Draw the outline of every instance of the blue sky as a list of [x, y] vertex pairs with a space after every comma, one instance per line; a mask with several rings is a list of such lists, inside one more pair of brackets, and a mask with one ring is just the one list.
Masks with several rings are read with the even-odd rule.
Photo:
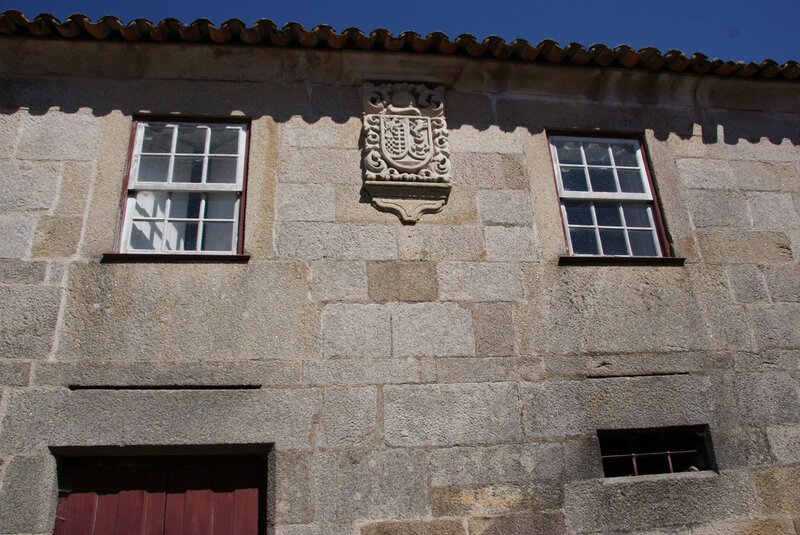
[[572, 41], [587, 45], [601, 43], [611, 46], [624, 43], [634, 47], [655, 46], [663, 52], [674, 48], [689, 54], [698, 50], [713, 58], [754, 61], [770, 58], [780, 63], [791, 59], [800, 61], [800, 35], [797, 30], [800, 17], [800, 0], [675, 0], [670, 2], [601, 0], [544, 1], [540, 0], [493, 1], [489, 0], [400, 0], [388, 1], [342, 0], [249, 1], [243, 0], [125, 0], [0, 0], [0, 10], [18, 9], [31, 18], [41, 12], [51, 13], [61, 20], [73, 13], [82, 13], [95, 20], [106, 14], [116, 15], [125, 22], [140, 17], [156, 21], [172, 16], [186, 23], [201, 17], [209, 18], [217, 25], [229, 18], [240, 18], [249, 25], [260, 18], [270, 18], [280, 26], [290, 21], [299, 22], [309, 29], [320, 24], [327, 24], [340, 31], [352, 25], [367, 32], [382, 26], [396, 34], [410, 29], [424, 35], [439, 29], [452, 38], [462, 33], [471, 33], [480, 39], [496, 34], [508, 41], [521, 37], [535, 44], [548, 37], [564, 45]]

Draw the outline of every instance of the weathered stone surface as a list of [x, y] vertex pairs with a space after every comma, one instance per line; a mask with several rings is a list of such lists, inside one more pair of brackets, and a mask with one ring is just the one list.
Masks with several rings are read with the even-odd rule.
[[730, 163], [723, 160], [702, 159], [692, 158], [683, 158], [676, 161], [677, 166], [680, 178], [688, 188], [705, 189], [734, 189], [736, 185], [732, 172]]
[[526, 512], [517, 514], [493, 517], [474, 517], [469, 520], [469, 535], [561, 535], [565, 533], [564, 516], [560, 511], [540, 511], [538, 512]]
[[393, 355], [402, 357], [417, 356], [474, 356], [475, 348], [470, 311], [452, 303], [430, 303], [408, 304], [396, 303], [391, 306], [392, 313], [391, 322]]
[[711, 472], [672, 474], [634, 478], [611, 478], [579, 481], [566, 485], [564, 508], [568, 533], [608, 533], [618, 530], [623, 532], [662, 526], [675, 526], [754, 515], [758, 512], [755, 493], [755, 486], [748, 473], [735, 471], [723, 471], [719, 474]]
[[0, 488], [0, 533], [46, 533], [52, 528], [57, 498], [56, 463], [54, 458], [46, 452], [37, 455], [27, 456], [18, 455], [11, 457], [3, 472], [2, 484]]
[[778, 514], [796, 517], [800, 516], [800, 493], [798, 489], [800, 482], [800, 466], [773, 468], [755, 473], [755, 482], [759, 500], [763, 511], [768, 514]]
[[746, 303], [769, 300], [769, 296], [763, 275], [757, 266], [749, 264], [726, 266], [726, 272], [728, 279], [734, 298], [739, 302], [744, 302]]
[[472, 311], [473, 326], [477, 356], [506, 356], [515, 354], [515, 337], [512, 307], [511, 303], [469, 303], [464, 306]]
[[487, 128], [479, 130], [472, 126], [464, 124], [450, 130], [450, 143], [451, 151], [455, 153], [466, 152], [512, 154], [522, 153], [522, 129], [515, 130], [510, 132], [501, 130], [498, 126], [492, 125]]
[[789, 464], [800, 463], [800, 425], [788, 425], [786, 426], [773, 426], [767, 427], [766, 432], [772, 454], [779, 464]]
[[778, 170], [774, 164], [756, 161], [741, 160], [731, 162], [731, 167], [738, 186], [743, 190], [762, 191], [770, 191], [780, 189], [780, 179], [778, 174]]
[[63, 168], [56, 206], [54, 211], [55, 215], [62, 215], [82, 216], [86, 208], [90, 187], [95, 178], [97, 165], [95, 162], [65, 161]]
[[747, 194], [747, 201], [755, 228], [772, 229], [800, 228], [800, 218], [791, 193], [763, 192], [752, 192]]
[[442, 448], [431, 451], [428, 457], [428, 470], [431, 487], [477, 486], [505, 483], [522, 483], [539, 480], [559, 480], [563, 474], [562, 445], [554, 443], [524, 443], [512, 445], [500, 445], [485, 447], [464, 447]]
[[638, 376], [657, 374], [670, 375], [688, 373], [713, 373], [733, 368], [733, 358], [725, 352], [675, 352], [671, 353], [602, 354], [598, 355], [549, 355], [543, 359], [544, 370], [547, 376], [568, 378]]
[[378, 384], [415, 383], [420, 381], [420, 370], [419, 362], [415, 359], [391, 359], [371, 360], [337, 359], [324, 361], [309, 361], [304, 364], [306, 381], [310, 384], [344, 384], [349, 385]]
[[479, 225], [461, 225], [453, 226], [431, 225], [416, 225], [412, 227], [404, 227], [398, 231], [398, 243], [399, 257], [404, 259], [419, 260], [477, 260], [482, 258], [486, 255], [483, 231]]
[[757, 426], [771, 425], [800, 422], [800, 395], [796, 381], [789, 374], [777, 373], [751, 373], [737, 375], [734, 380], [737, 403], [736, 408], [736, 415], [739, 421], [746, 425]]
[[519, 377], [519, 364], [518, 359], [506, 357], [482, 358], [455, 357], [445, 358], [439, 357], [430, 360], [431, 369], [427, 371], [432, 374], [429, 382], [450, 383], [495, 382], [516, 381]]
[[385, 225], [340, 224], [313, 222], [276, 222], [276, 250], [279, 257], [313, 260], [326, 258], [335, 259], [364, 260], [390, 260], [397, 257], [397, 247], [395, 241], [395, 227]]
[[486, 242], [487, 260], [492, 261], [507, 261], [538, 262], [540, 258], [536, 235], [533, 229], [529, 227], [511, 227], [491, 226], [484, 229]]
[[25, 358], [41, 358], [46, 356], [51, 348], [61, 300], [61, 289], [56, 287], [36, 286], [0, 286], [0, 308], [4, 312], [0, 316], [0, 352], [4, 357]]
[[392, 449], [363, 452], [349, 452], [341, 454], [339, 469], [339, 517], [343, 519], [397, 517], [419, 517], [427, 515], [428, 497], [424, 456], [419, 452]]
[[61, 172], [61, 163], [45, 161], [32, 161], [0, 160], [0, 190], [4, 194], [0, 198], [0, 210], [47, 210], [52, 207], [58, 188], [58, 184]]
[[50, 446], [89, 446], [98, 444], [124, 446], [142, 445], [221, 444], [263, 444], [274, 443], [277, 449], [309, 449], [312, 418], [321, 408], [321, 395], [318, 389], [279, 389], [238, 390], [233, 389], [169, 390], [98, 390], [34, 389], [10, 393], [0, 441], [0, 451], [36, 452]]
[[774, 302], [800, 302], [800, 264], [794, 263], [792, 264], [764, 266], [763, 271], [767, 286], [769, 290], [769, 294]]
[[81, 217], [73, 216], [46, 216], [39, 219], [35, 234], [31, 255], [35, 257], [71, 257], [77, 252], [78, 244], [80, 240], [83, 221]]
[[36, 222], [35, 218], [21, 214], [0, 214], [0, 236], [4, 236], [0, 243], [0, 258], [23, 258], [28, 253]]
[[285, 523], [290, 524], [310, 522], [314, 520], [314, 490], [313, 479], [310, 466], [312, 454], [308, 453], [276, 451], [275, 458], [275, 522], [279, 524]]
[[497, 154], [468, 153], [452, 152], [452, 181], [454, 186], [470, 185], [482, 188], [504, 188], [506, 183], [505, 173], [502, 156]]
[[741, 192], [724, 191], [690, 190], [687, 194], [687, 201], [694, 225], [698, 227], [749, 227], [751, 222], [745, 197]]
[[702, 525], [682, 526], [679, 531], [669, 528], [662, 530], [650, 530], [631, 532], [631, 535], [675, 535], [679, 533], [689, 535], [796, 535], [795, 529], [789, 519], [768, 519], [757, 518], [748, 520], [737, 520], [717, 522]]
[[280, 183], [276, 186], [275, 219], [279, 221], [334, 221], [336, 216], [335, 211], [335, 191], [333, 186], [314, 184], [290, 184]]
[[761, 428], [737, 427], [733, 428], [716, 428], [712, 430], [713, 451], [716, 458], [718, 469], [731, 469], [744, 466], [758, 466], [772, 463], [770, 450], [766, 435]]
[[276, 177], [278, 182], [293, 183], [310, 183], [326, 185], [335, 184], [359, 184], [363, 178], [360, 166], [360, 153], [359, 149], [319, 148], [299, 148], [280, 145], [278, 149], [278, 162]]
[[320, 261], [310, 263], [309, 282], [311, 296], [318, 301], [343, 301], [366, 300], [368, 296], [367, 289], [367, 275], [365, 263], [360, 261]]
[[426, 301], [436, 301], [438, 291], [434, 264], [430, 262], [414, 261], [395, 261], [393, 262], [372, 262], [368, 264], [366, 269], [368, 285], [369, 298], [376, 302], [403, 301], [409, 302]]
[[361, 535], [465, 535], [464, 527], [461, 520], [439, 519], [431, 520], [387, 521], [373, 523], [362, 526], [360, 532]]
[[338, 500], [338, 490], [339, 454], [331, 451], [317, 451], [312, 453], [312, 463], [311, 467], [314, 484], [315, 518], [316, 522], [337, 522]]
[[[360, 99], [353, 97], [354, 115], [343, 123], [335, 121], [330, 117], [321, 117], [313, 123], [301, 117], [294, 117], [280, 124], [278, 132], [281, 142], [290, 147], [309, 147], [314, 148], [333, 147], [357, 149], [362, 123], [360, 115], [361, 109]], [[341, 107], [341, 101], [337, 101], [337, 107]], [[319, 98], [319, 92], [315, 98]]]
[[478, 195], [478, 210], [481, 221], [500, 224], [523, 225], [530, 225], [534, 219], [529, 191], [525, 190], [505, 190], [479, 190]]
[[756, 345], [758, 349], [779, 348], [800, 348], [800, 305], [794, 304], [781, 304], [772, 306], [752, 306], [747, 310]]
[[47, 268], [47, 263], [43, 261], [38, 261], [0, 260], [0, 282], [5, 283], [30, 284], [36, 284], [44, 281]]
[[516, 440], [521, 436], [520, 417], [516, 385], [509, 383], [435, 385], [394, 385], [384, 387], [384, 430], [386, 443], [393, 446], [446, 446], [480, 444], [495, 444]]
[[523, 299], [522, 273], [515, 264], [492, 263], [442, 262], [437, 265], [437, 274], [440, 298], [449, 301], [514, 301]]
[[252, 262], [248, 264], [74, 264], [70, 271], [64, 329], [59, 345], [59, 355], [63, 358], [80, 358], [161, 360], [186, 358], [208, 360], [268, 358], [317, 358], [321, 355], [319, 335], [319, 310], [307, 302], [306, 267], [300, 263], [276, 262]]
[[539, 481], [533, 482], [510, 484], [501, 484], [473, 487], [462, 487], [434, 488], [431, 492], [432, 511], [435, 516], [454, 516], [503, 515], [511, 513], [554, 508], [561, 506], [563, 499], [561, 486], [554, 482], [546, 482]]
[[708, 424], [713, 425], [726, 421], [730, 417], [725, 411], [724, 398], [721, 380], [715, 377], [677, 375], [673, 376], [607, 378], [578, 381], [553, 380], [540, 383], [523, 383], [520, 392], [523, 409], [523, 419], [526, 435], [530, 437], [555, 437], [592, 434], [598, 429], [659, 427], [673, 425]]
[[353, 531], [352, 524], [348, 523], [326, 523], [304, 524], [287, 524], [275, 526], [275, 535], [352, 535]]
[[31, 364], [27, 362], [12, 361], [6, 360], [0, 360], [0, 386], [27, 386], [29, 382]]
[[755, 264], [777, 262], [790, 262], [792, 259], [790, 243], [785, 233], [761, 230], [699, 229], [696, 234], [703, 260], [710, 263], [744, 263]]
[[374, 441], [376, 429], [377, 399], [377, 391], [375, 387], [358, 387], [352, 388], [335, 387], [327, 389], [324, 395], [324, 437], [325, 445], [329, 447], [338, 447], [342, 446], [355, 447], [370, 446]]
[[27, 121], [23, 127], [16, 154], [18, 158], [30, 160], [70, 160], [89, 161], [97, 158], [96, 148], [102, 126], [102, 118], [83, 111], [71, 113], [64, 113], [57, 111], [51, 111], [46, 114]]
[[322, 320], [324, 356], [386, 357], [391, 355], [391, 318], [389, 309], [380, 305], [358, 305], [332, 304], [325, 307]]

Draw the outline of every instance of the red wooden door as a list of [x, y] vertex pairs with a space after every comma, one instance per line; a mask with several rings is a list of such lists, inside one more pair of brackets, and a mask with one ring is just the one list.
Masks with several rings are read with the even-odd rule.
[[124, 457], [63, 458], [59, 460], [59, 496], [54, 535], [256, 535], [263, 524], [266, 472], [266, 462], [263, 456], [140, 456]]

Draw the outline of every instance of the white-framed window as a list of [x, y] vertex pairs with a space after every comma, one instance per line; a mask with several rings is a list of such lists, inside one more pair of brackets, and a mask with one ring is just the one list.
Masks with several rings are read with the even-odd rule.
[[135, 123], [119, 251], [124, 253], [203, 254], [236, 254], [241, 252], [240, 235], [248, 126], [246, 122], [193, 122], [140, 120]]
[[662, 240], [662, 229], [646, 167], [641, 143], [637, 139], [554, 135], [549, 138], [569, 254], [575, 256], [652, 257], [665, 256]]

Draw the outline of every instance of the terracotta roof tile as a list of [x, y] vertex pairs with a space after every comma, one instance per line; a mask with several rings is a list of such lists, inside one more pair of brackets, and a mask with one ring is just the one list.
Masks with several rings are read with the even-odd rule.
[[769, 59], [758, 64], [712, 59], [698, 52], [688, 56], [677, 49], [663, 53], [652, 46], [637, 50], [624, 44], [612, 49], [601, 43], [587, 48], [576, 42], [563, 47], [551, 40], [545, 40], [534, 46], [524, 39], [516, 39], [509, 44], [498, 36], [490, 36], [480, 42], [471, 34], [462, 34], [453, 39], [440, 32], [434, 32], [424, 37], [408, 30], [396, 36], [386, 29], [379, 28], [367, 35], [359, 29], [350, 27], [338, 34], [331, 26], [321, 25], [309, 30], [297, 23], [288, 23], [281, 29], [270, 19], [261, 19], [249, 27], [240, 19], [229, 19], [217, 27], [208, 19], [197, 19], [187, 26], [174, 18], [168, 18], [156, 23], [140, 18], [125, 24], [115, 16], [105, 16], [95, 22], [81, 14], [70, 15], [63, 22], [44, 12], [30, 21], [21, 11], [7, 10], [0, 14], [0, 36], [22, 37], [29, 36], [40, 38], [233, 44], [330, 49], [349, 49], [453, 55], [527, 62], [554, 63], [583, 66], [596, 66], [748, 78], [800, 80], [800, 65], [794, 60], [780, 65]]

